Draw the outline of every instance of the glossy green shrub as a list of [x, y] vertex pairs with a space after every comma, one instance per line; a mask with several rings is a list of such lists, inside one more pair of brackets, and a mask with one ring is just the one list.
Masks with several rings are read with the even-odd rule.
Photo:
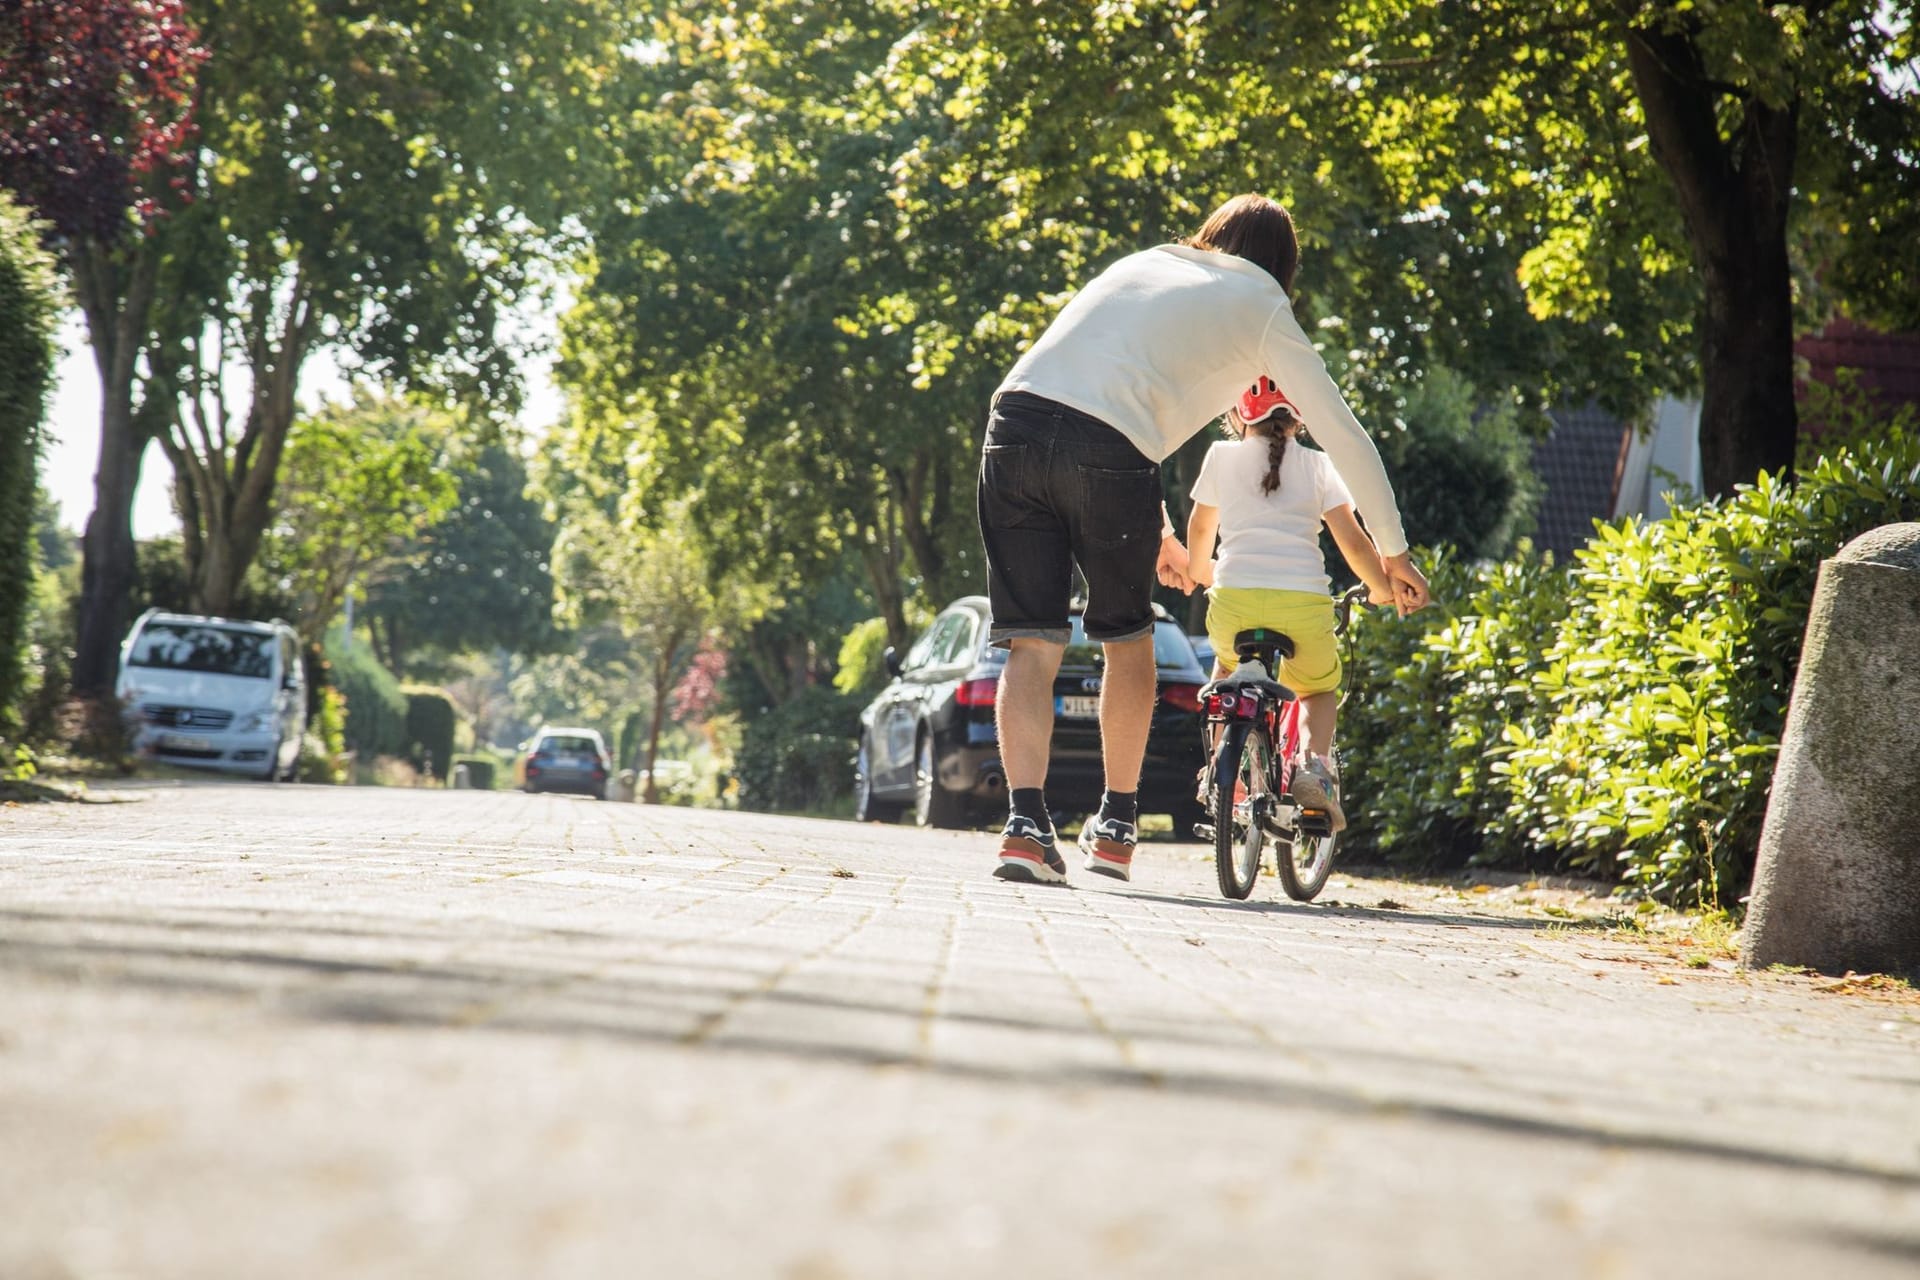
[[406, 728], [408, 739], [419, 747], [424, 756], [420, 763], [430, 764], [431, 775], [445, 782], [455, 750], [456, 711], [451, 699], [442, 689], [410, 684], [401, 688], [406, 704]]
[[1525, 548], [1513, 560], [1470, 567], [1442, 555], [1428, 566], [1437, 607], [1405, 620], [1375, 612], [1356, 629], [1341, 731], [1351, 797], [1348, 845], [1405, 864], [1443, 870], [1468, 863], [1517, 867], [1549, 864], [1554, 856], [1509, 817], [1509, 790], [1499, 766], [1510, 747], [1504, 730], [1512, 724], [1538, 724], [1544, 713], [1531, 687], [1566, 609], [1568, 574]]
[[1606, 525], [1576, 558], [1570, 607], [1533, 686], [1549, 718], [1508, 725], [1502, 770], [1510, 788], [1509, 826], [1538, 846], [1557, 848], [1571, 865], [1683, 903], [1732, 904], [1746, 889], [1819, 564], [1851, 539], [1879, 525], [1920, 518], [1920, 437], [1900, 429], [1859, 449], [1825, 456], [1791, 487], [1768, 475], [1726, 500], [1678, 510], [1663, 520]]
[[329, 685], [310, 685], [312, 707], [299, 764], [299, 780], [306, 782], [338, 785], [350, 781], [350, 770], [345, 739], [346, 701], [340, 690]]
[[357, 642], [343, 648], [330, 638], [326, 646], [330, 683], [346, 697], [345, 742], [363, 762], [379, 756], [404, 756], [408, 750], [407, 703], [394, 677], [377, 659], [365, 643]]
[[39, 242], [40, 226], [27, 217], [6, 195], [0, 193], [0, 733], [18, 730], [17, 704], [25, 692], [26, 646], [37, 560], [34, 533], [35, 502], [46, 399], [53, 383], [60, 298], [52, 261]]
[[852, 794], [854, 744], [859, 731], [860, 700], [821, 686], [811, 686], [779, 706], [750, 717], [734, 762], [741, 808], [764, 811], [818, 810], [837, 806]]
[[500, 767], [495, 758], [489, 755], [474, 753], [453, 755], [450, 760], [450, 768], [464, 765], [467, 769], [470, 788], [477, 790], [495, 790], [507, 775]]

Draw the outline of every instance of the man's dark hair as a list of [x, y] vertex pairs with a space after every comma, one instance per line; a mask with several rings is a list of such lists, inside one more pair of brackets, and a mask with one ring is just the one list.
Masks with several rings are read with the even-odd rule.
[[1198, 249], [1228, 253], [1246, 259], [1265, 269], [1290, 297], [1299, 261], [1298, 244], [1291, 216], [1283, 206], [1264, 196], [1249, 193], [1234, 197], [1214, 211], [1187, 244]]

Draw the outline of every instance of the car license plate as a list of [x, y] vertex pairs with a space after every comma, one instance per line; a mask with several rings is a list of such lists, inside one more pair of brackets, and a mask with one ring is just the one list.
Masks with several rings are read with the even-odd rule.
[[161, 734], [161, 746], [181, 750], [194, 750], [203, 751], [212, 750], [214, 745], [210, 738], [172, 733]]
[[1063, 718], [1082, 719], [1094, 719], [1098, 717], [1099, 701], [1098, 696], [1061, 696], [1056, 698], [1056, 715]]

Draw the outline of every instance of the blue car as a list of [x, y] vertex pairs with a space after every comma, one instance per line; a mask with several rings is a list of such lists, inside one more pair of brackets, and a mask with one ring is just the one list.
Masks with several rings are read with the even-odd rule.
[[516, 765], [517, 781], [528, 795], [543, 792], [567, 792], [590, 795], [599, 800], [606, 800], [611, 767], [610, 757], [601, 736], [594, 728], [548, 727], [540, 730], [523, 748], [524, 753]]

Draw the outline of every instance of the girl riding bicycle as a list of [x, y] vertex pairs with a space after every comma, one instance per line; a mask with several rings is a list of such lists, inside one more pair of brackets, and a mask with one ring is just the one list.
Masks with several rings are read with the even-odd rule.
[[[1354, 517], [1352, 498], [1325, 453], [1291, 445], [1303, 424], [1293, 405], [1269, 378], [1262, 376], [1227, 416], [1237, 438], [1212, 445], [1192, 489], [1187, 543], [1193, 580], [1209, 589], [1207, 630], [1215, 651], [1214, 679], [1225, 678], [1237, 665], [1234, 636], [1255, 627], [1282, 632], [1293, 640], [1294, 654], [1282, 660], [1275, 677], [1300, 697], [1306, 754], [1294, 773], [1293, 793], [1300, 805], [1326, 810], [1336, 833], [1345, 826], [1332, 754], [1342, 670], [1335, 637], [1333, 601], [1318, 536], [1322, 522], [1376, 604], [1394, 603], [1389, 576], [1376, 546]], [[1216, 532], [1220, 538], [1219, 559], [1214, 558]]]

